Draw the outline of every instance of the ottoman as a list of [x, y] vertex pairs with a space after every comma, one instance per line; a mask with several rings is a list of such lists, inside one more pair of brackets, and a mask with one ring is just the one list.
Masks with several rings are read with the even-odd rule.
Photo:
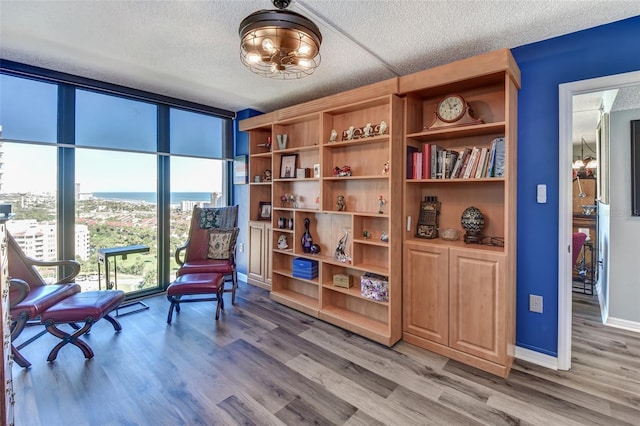
[[[99, 291], [90, 291], [77, 293], [59, 302], [44, 312], [41, 316], [41, 322], [45, 325], [48, 332], [62, 340], [52, 350], [46, 360], [51, 361], [55, 360], [60, 349], [68, 343], [75, 345], [81, 350], [87, 359], [93, 357], [94, 353], [87, 343], [79, 338], [90, 330], [93, 324], [103, 318], [109, 321], [118, 333], [122, 328], [118, 321], [108, 314], [121, 304], [125, 297], [124, 291], [118, 290], [103, 290]], [[56, 327], [56, 324], [67, 323], [72, 324], [73, 329], [78, 327], [74, 323], [84, 322], [84, 326], [78, 329], [72, 334], [63, 331]]]
[[[224, 274], [220, 273], [194, 273], [179, 276], [167, 289], [167, 299], [171, 302], [166, 323], [170, 324], [172, 320], [172, 314], [175, 307], [176, 312], [180, 312], [180, 303], [206, 301], [217, 301], [215, 319], [218, 320], [220, 311], [224, 309], [223, 293], [224, 291]], [[182, 299], [183, 296], [192, 295], [202, 295], [204, 294], [214, 295], [211, 297], [193, 297]]]

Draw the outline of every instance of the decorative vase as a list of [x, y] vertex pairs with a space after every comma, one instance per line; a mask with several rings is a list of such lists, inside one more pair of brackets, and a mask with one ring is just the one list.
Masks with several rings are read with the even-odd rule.
[[288, 228], [291, 230], [293, 230], [294, 226], [294, 222], [293, 218], [290, 218], [288, 221]]
[[347, 255], [346, 251], [348, 239], [348, 235], [349, 229], [344, 227], [344, 235], [339, 241], [335, 250], [335, 259], [341, 262], [346, 263], [351, 261], [351, 257]]
[[472, 205], [463, 211], [461, 218], [461, 225], [466, 232], [464, 236], [464, 243], [481, 243], [482, 235], [481, 234], [485, 224], [485, 219], [481, 211]]
[[278, 146], [280, 150], [282, 150], [286, 149], [287, 145], [287, 134], [278, 134], [277, 137]]
[[311, 253], [311, 247], [313, 244], [313, 239], [311, 235], [309, 229], [310, 225], [310, 221], [309, 217], [304, 219], [304, 224], [305, 230], [303, 234], [301, 239], [302, 247], [304, 253]]

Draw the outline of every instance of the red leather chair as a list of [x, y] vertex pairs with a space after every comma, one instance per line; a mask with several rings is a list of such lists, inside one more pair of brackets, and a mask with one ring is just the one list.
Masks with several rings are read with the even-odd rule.
[[576, 263], [581, 252], [587, 237], [587, 235], [581, 232], [577, 232], [572, 234], [572, 267], [575, 267]]
[[[235, 304], [235, 295], [237, 287], [237, 275], [235, 259], [235, 236], [227, 259], [212, 259], [208, 257], [210, 238], [210, 230], [215, 229], [220, 231], [225, 230], [235, 230], [236, 237], [238, 230], [238, 206], [208, 208], [194, 207], [190, 227], [188, 240], [175, 251], [175, 260], [180, 266], [175, 276], [191, 274], [221, 273], [225, 275], [225, 281], [231, 281], [231, 286], [223, 291], [232, 293], [232, 304]], [[181, 256], [184, 250], [184, 257]]]
[[[49, 308], [66, 298], [81, 291], [81, 287], [77, 284], [71, 282], [80, 271], [80, 264], [73, 260], [51, 261], [39, 261], [26, 256], [10, 233], [7, 233], [8, 247], [7, 253], [8, 259], [8, 270], [10, 278], [10, 301], [12, 352], [16, 363], [25, 369], [31, 365], [21, 354], [13, 343], [22, 332], [29, 321], [37, 318]], [[64, 266], [68, 267], [69, 273], [54, 284], [47, 284], [38, 271], [36, 267], [57, 267]]]

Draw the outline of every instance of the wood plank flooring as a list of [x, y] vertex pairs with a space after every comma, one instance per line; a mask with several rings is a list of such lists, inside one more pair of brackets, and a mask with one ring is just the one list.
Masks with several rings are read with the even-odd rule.
[[[151, 309], [118, 318], [124, 329], [117, 335], [107, 321], [99, 321], [86, 339], [96, 353], [93, 359], [85, 360], [80, 350], [70, 345], [63, 347], [55, 363], [45, 361], [49, 351], [58, 341], [48, 334], [21, 350], [33, 365], [29, 370], [13, 367], [16, 402], [16, 425], [30, 426], [79, 425], [409, 425], [640, 425], [640, 335], [599, 325], [596, 296], [574, 296], [573, 369], [562, 373], [517, 360], [508, 379], [504, 380], [402, 342], [390, 349], [273, 302], [265, 291], [242, 283], [234, 307], [226, 294], [226, 308], [216, 324], [213, 302], [185, 304], [170, 326], [165, 323], [169, 303], [163, 295], [145, 300]], [[34, 326], [21, 335], [21, 340], [42, 329]]]

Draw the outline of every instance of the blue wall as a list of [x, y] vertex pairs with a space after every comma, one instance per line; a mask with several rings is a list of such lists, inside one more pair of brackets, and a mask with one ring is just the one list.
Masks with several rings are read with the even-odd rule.
[[[249, 203], [249, 184], [243, 185], [233, 185], [233, 203], [240, 205], [238, 221], [240, 227], [240, 231], [237, 242], [239, 244], [244, 244], [245, 249], [243, 253], [237, 252], [236, 264], [238, 272], [245, 274], [247, 273], [248, 252], [248, 228], [246, 225], [249, 219], [249, 211], [246, 207]], [[239, 131], [239, 121], [251, 117], [262, 114], [263, 113], [250, 109], [246, 109], [237, 113], [233, 126], [234, 136], [235, 139], [234, 144], [234, 155], [249, 155], [249, 137], [248, 133]]]
[[[640, 16], [618, 22], [515, 48], [512, 52], [522, 72], [522, 88], [519, 93], [518, 108], [518, 205], [517, 321], [516, 338], [518, 346], [557, 357], [558, 321], [558, 198], [559, 184], [558, 180], [559, 84], [632, 71], [640, 70]], [[544, 296], [544, 314], [528, 312], [528, 299], [530, 293]], [[548, 200], [547, 204], [537, 204], [536, 199], [536, 185], [542, 183], [547, 185]]]

